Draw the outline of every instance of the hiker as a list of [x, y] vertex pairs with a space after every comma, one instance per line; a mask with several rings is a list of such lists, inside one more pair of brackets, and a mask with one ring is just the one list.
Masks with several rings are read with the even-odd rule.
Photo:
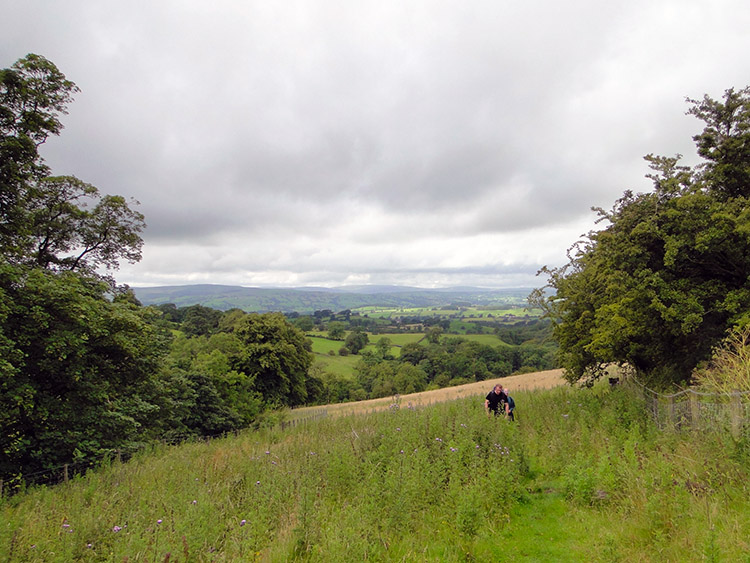
[[504, 392], [507, 398], [506, 405], [506, 416], [510, 421], [514, 421], [514, 416], [515, 402], [509, 393], [509, 389], [505, 387]]
[[489, 417], [491, 410], [495, 416], [499, 416], [501, 413], [507, 415], [508, 410], [507, 395], [504, 393], [502, 385], [496, 384], [491, 392], [490, 391], [486, 397], [485, 404], [485, 408], [487, 411]]

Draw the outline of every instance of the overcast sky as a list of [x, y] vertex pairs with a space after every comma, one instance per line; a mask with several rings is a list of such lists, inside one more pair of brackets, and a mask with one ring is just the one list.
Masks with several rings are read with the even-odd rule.
[[74, 175], [108, 193], [134, 198], [147, 221], [141, 262], [121, 265], [115, 279], [133, 286], [214, 283], [250, 286], [389, 284], [421, 286], [538, 287], [545, 283], [534, 275], [542, 265], [559, 266], [566, 262], [566, 249], [594, 226], [593, 206], [609, 208], [624, 190], [649, 191], [644, 154], [683, 155], [687, 164], [696, 163], [693, 139], [702, 124], [686, 113], [685, 97], [721, 96], [726, 88], [750, 85], [750, 4], [745, 0], [579, 0], [399, 1], [110, 0], [0, 0], [4, 22], [0, 42], [0, 69], [31, 52], [45, 56], [80, 87], [60, 137], [48, 141], [41, 151], [54, 173]]

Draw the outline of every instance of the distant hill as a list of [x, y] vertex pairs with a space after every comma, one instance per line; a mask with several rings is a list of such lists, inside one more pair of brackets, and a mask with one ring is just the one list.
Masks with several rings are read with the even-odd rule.
[[400, 307], [423, 307], [447, 305], [456, 302], [467, 302], [478, 305], [524, 305], [531, 288], [492, 289], [468, 288], [428, 289], [397, 286], [348, 286], [337, 288], [256, 288], [236, 286], [203, 284], [193, 285], [132, 288], [140, 302], [145, 305], [155, 305], [172, 303], [179, 307], [198, 304], [220, 310], [238, 308], [248, 312], [266, 312], [271, 311], [309, 313], [318, 310], [330, 309], [335, 312], [367, 306]]

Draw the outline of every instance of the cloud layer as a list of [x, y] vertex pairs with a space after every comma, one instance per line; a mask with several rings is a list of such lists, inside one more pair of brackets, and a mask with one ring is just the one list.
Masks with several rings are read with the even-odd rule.
[[199, 2], [48, 2], [33, 0], [4, 7], [10, 23], [0, 40], [0, 66], [5, 67], [31, 51], [46, 56], [81, 88], [60, 138], [48, 141], [42, 153], [57, 174], [74, 174], [104, 191], [135, 198], [147, 220], [143, 260], [116, 273], [118, 281], [135, 286], [192, 283], [287, 286], [398, 283], [428, 287], [460, 285], [507, 286], [542, 285], [534, 276], [540, 266], [564, 264], [566, 249], [595, 224], [591, 206], [609, 207], [625, 189], [649, 190], [643, 154], [683, 154], [694, 163], [692, 138], [701, 125], [686, 114], [685, 97], [720, 96], [726, 88], [747, 85], [750, 8], [743, 0], [650, 0], [611, 5], [596, 0], [509, 2], [393, 1]]

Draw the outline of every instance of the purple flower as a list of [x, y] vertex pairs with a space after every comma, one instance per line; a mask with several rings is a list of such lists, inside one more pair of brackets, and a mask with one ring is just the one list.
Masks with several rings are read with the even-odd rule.
[[193, 500], [192, 503], [194, 505], [198, 504], [197, 503], [197, 500]]
[[266, 455], [270, 455], [270, 451], [265, 451], [265, 453]]
[[116, 525], [116, 526], [113, 527], [112, 531], [116, 533], [122, 530], [122, 527]]
[[157, 524], [161, 524], [162, 523], [162, 519], [158, 519], [157, 522]]
[[453, 452], [456, 452], [457, 450], [457, 448], [452, 447], [449, 449]]
[[434, 439], [438, 442], [442, 442], [442, 439], [438, 437], [439, 438]]
[[244, 519], [240, 521], [240, 526], [244, 526], [246, 524], [246, 520]]
[[262, 483], [260, 481], [256, 481], [256, 485], [260, 485]]

